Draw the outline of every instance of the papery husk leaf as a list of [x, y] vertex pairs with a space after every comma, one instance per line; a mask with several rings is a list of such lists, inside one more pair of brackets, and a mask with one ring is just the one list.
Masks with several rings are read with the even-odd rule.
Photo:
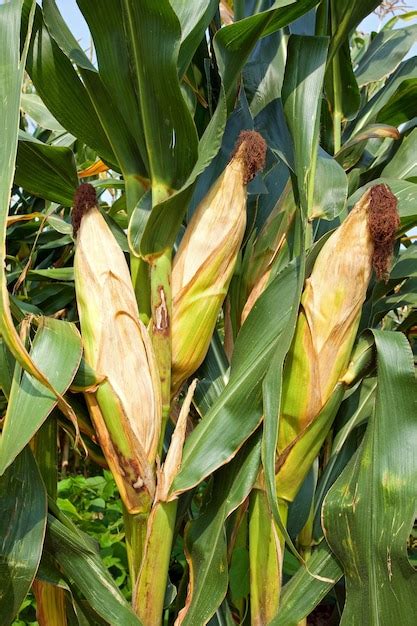
[[145, 326], [141, 322], [127, 264], [124, 255], [96, 206], [88, 206], [88, 210], [80, 218], [76, 212], [74, 224], [77, 229], [77, 244], [74, 265], [75, 285], [86, 361], [99, 376], [104, 376], [107, 380], [95, 391], [95, 399], [87, 394], [88, 402], [99, 438], [110, 467], [116, 471], [115, 478], [129, 511], [139, 510], [144, 488], [152, 497], [155, 488], [152, 466], [156, 458], [161, 426], [161, 398], [159, 378], [152, 345]]
[[246, 227], [246, 186], [249, 181], [264, 164], [266, 145], [258, 133], [248, 131], [241, 134], [240, 143], [233, 158], [197, 208], [188, 226], [174, 259], [172, 277], [173, 312], [172, 331], [172, 388], [174, 394], [181, 385], [201, 364], [207, 352], [212, 334], [232, 276]]

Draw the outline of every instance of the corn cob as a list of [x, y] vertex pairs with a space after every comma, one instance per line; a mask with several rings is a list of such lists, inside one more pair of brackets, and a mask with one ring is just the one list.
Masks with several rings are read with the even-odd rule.
[[[308, 468], [308, 463], [303, 464], [304, 471], [299, 471], [301, 460], [308, 456], [312, 461], [318, 452], [330, 426], [329, 416], [334, 415], [342, 399], [349, 377], [348, 368], [366, 294], [373, 268], [378, 279], [386, 279], [391, 259], [399, 219], [396, 199], [387, 186], [379, 184], [366, 191], [343, 223], [329, 238], [318, 255], [311, 276], [306, 280], [293, 342], [284, 367], [283, 387], [278, 442], [277, 487], [279, 496], [291, 501], [295, 496]], [[314, 427], [315, 420], [321, 415], [325, 428]]]
[[254, 131], [243, 131], [240, 135], [232, 158], [224, 171], [197, 208], [188, 226], [174, 259], [172, 277], [173, 312], [172, 331], [172, 389], [174, 394], [181, 385], [201, 364], [207, 352], [212, 334], [231, 279], [246, 227], [246, 185], [265, 164], [266, 145], [262, 137]]
[[152, 499], [155, 489], [154, 463], [156, 458], [161, 425], [161, 400], [159, 379], [151, 342], [145, 326], [141, 322], [127, 264], [123, 253], [98, 209], [94, 187], [83, 183], [76, 192], [73, 213], [73, 223], [76, 248], [74, 263], [75, 288], [86, 362], [105, 380], [95, 391], [85, 394], [101, 446], [114, 476], [124, 502], [130, 512], [140, 511], [144, 501]]

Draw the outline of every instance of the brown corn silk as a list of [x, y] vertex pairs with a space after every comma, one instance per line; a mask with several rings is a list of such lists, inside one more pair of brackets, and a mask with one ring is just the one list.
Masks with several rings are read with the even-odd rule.
[[260, 135], [253, 131], [243, 131], [240, 135], [232, 158], [222, 174], [199, 205], [192, 217], [174, 259], [172, 277], [173, 312], [172, 329], [172, 389], [174, 394], [181, 385], [201, 364], [207, 352], [212, 334], [232, 276], [246, 226], [246, 185], [264, 165], [266, 149], [266, 144]]
[[342, 224], [327, 240], [317, 258], [311, 275], [306, 281], [303, 293], [293, 342], [284, 365], [283, 386], [278, 443], [278, 454], [282, 453], [307, 427], [321, 411], [330, 398], [338, 382], [346, 372], [355, 339], [370, 278], [374, 267], [378, 279], [386, 278], [399, 222], [396, 198], [386, 185], [376, 185], [365, 192]]
[[105, 455], [129, 511], [139, 510], [144, 490], [152, 495], [155, 489], [153, 466], [157, 453], [161, 424], [161, 400], [159, 379], [152, 345], [145, 326], [140, 320], [129, 271], [124, 255], [97, 207], [94, 187], [84, 183], [77, 191], [73, 213], [74, 232], [76, 236], [76, 248], [74, 264], [76, 295], [86, 362], [101, 376], [105, 376], [106, 380], [95, 392], [85, 394], [92, 418]]

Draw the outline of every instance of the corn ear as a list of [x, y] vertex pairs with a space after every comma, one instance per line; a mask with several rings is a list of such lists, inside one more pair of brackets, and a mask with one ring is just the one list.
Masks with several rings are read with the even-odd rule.
[[[343, 390], [353, 376], [348, 370], [351, 355], [370, 278], [374, 267], [378, 278], [386, 278], [396, 232], [399, 225], [396, 198], [385, 185], [376, 185], [365, 193], [342, 224], [329, 238], [318, 255], [311, 275], [306, 281], [293, 342], [285, 364], [278, 442], [278, 491], [291, 500], [309, 467], [297, 472], [296, 486], [287, 491], [283, 467], [287, 467], [287, 481], [309, 451], [318, 450], [330, 427], [331, 421], [343, 397]], [[322, 418], [315, 429], [312, 424], [321, 414]], [[303, 436], [308, 428], [311, 432], [311, 438]], [[290, 472], [288, 461], [290, 454], [292, 459]]]
[[265, 162], [266, 144], [260, 135], [253, 131], [244, 131], [239, 138], [234, 155], [224, 171], [197, 208], [188, 226], [174, 259], [172, 277], [173, 312], [172, 331], [172, 389], [174, 394], [181, 385], [201, 364], [207, 352], [212, 334], [231, 279], [246, 227], [246, 186]]
[[73, 216], [74, 232], [76, 236], [76, 249], [74, 263], [75, 287], [86, 362], [94, 369], [98, 376], [104, 376], [106, 380], [93, 392], [85, 394], [103, 452], [114, 475], [123, 499], [130, 512], [140, 511], [145, 499], [153, 496], [155, 490], [154, 463], [156, 458], [161, 425], [161, 398], [159, 378], [151, 342], [145, 327], [141, 322], [127, 264], [124, 255], [97, 207], [94, 187], [84, 183], [76, 194]]

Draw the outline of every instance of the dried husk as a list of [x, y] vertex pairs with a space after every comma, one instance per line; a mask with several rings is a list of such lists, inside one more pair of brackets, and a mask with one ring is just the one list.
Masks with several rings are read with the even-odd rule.
[[173, 312], [172, 327], [172, 388], [174, 394], [181, 385], [201, 364], [207, 352], [212, 334], [232, 276], [246, 227], [246, 185], [264, 163], [266, 146], [262, 138], [256, 133], [248, 131], [241, 137], [234, 156], [221, 175], [197, 208], [188, 226], [174, 259], [172, 277]]
[[370, 278], [374, 267], [379, 278], [384, 278], [392, 253], [392, 247], [399, 221], [395, 197], [385, 185], [377, 185], [365, 193], [342, 224], [329, 238], [318, 255], [311, 275], [306, 281], [292, 346], [285, 362], [278, 446], [278, 451], [282, 452], [308, 425], [320, 412], [329, 400], [338, 382], [346, 372], [355, 339]]
[[86, 394], [92, 417], [105, 455], [111, 469], [115, 471], [115, 478], [129, 511], [139, 510], [144, 491], [152, 495], [155, 489], [153, 465], [156, 458], [161, 426], [161, 399], [159, 378], [152, 345], [145, 326], [141, 322], [127, 264], [123, 253], [98, 209], [90, 203], [88, 208], [79, 220], [74, 265], [75, 284], [78, 308], [86, 362], [100, 375], [106, 377], [106, 382], [100, 385], [95, 393]]

